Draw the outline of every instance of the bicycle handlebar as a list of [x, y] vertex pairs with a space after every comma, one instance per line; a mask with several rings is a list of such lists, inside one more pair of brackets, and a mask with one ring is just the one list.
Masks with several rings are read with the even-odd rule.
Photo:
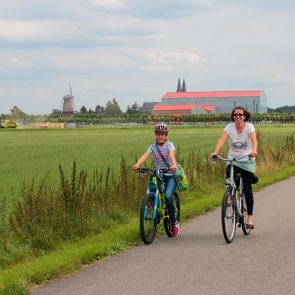
[[138, 173], [156, 173], [157, 170], [161, 173], [175, 173], [167, 169], [149, 169], [151, 168], [142, 167], [141, 169], [141, 167], [133, 172]]
[[246, 155], [241, 157], [236, 157], [231, 159], [227, 158], [224, 158], [217, 154], [215, 155], [213, 155], [212, 158], [213, 161], [217, 159], [221, 159], [220, 160], [233, 162], [238, 161], [244, 158], [248, 157], [250, 161], [251, 158], [253, 158], [251, 154]]

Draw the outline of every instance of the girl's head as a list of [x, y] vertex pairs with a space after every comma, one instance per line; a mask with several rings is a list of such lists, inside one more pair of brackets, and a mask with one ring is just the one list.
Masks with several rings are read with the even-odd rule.
[[155, 125], [154, 130], [154, 131], [156, 138], [156, 142], [159, 144], [164, 144], [166, 142], [169, 130], [168, 126], [166, 124], [162, 123]]
[[237, 119], [238, 120], [248, 121], [250, 118], [250, 113], [242, 106], [237, 106], [236, 109], [235, 107], [231, 113], [231, 119], [234, 123]]

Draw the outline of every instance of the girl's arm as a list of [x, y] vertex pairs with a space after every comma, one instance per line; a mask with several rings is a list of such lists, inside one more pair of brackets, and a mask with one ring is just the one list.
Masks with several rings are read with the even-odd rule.
[[176, 172], [176, 165], [175, 152], [174, 150], [170, 150], [168, 156], [171, 162], [171, 165], [170, 169], [172, 172]]
[[133, 169], [136, 170], [138, 170], [140, 166], [140, 165], [144, 163], [151, 153], [150, 151], [146, 151], [139, 159], [136, 164], [133, 165]]

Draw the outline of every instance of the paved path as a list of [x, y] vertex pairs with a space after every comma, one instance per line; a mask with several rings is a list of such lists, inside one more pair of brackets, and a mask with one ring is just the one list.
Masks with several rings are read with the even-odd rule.
[[185, 295], [199, 294], [204, 295], [242, 294], [253, 295], [265, 294], [270, 295], [295, 295], [295, 287], [295, 177], [270, 186], [255, 194], [255, 228], [249, 236], [244, 236], [242, 230], [238, 228], [235, 240], [232, 244], [227, 244], [223, 238], [220, 220], [220, 208], [199, 217], [182, 226], [180, 235], [172, 239], [164, 236], [155, 240], [152, 245], [135, 247], [106, 261], [101, 261], [83, 268], [80, 272], [48, 283], [43, 286], [32, 289], [31, 295], [136, 295], [172, 295], [176, 294]]

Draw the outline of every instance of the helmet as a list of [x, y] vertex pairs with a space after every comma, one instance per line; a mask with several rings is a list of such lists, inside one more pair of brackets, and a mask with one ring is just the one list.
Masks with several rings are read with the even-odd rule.
[[155, 133], [160, 132], [166, 133], [166, 135], [169, 131], [169, 130], [168, 126], [164, 123], [160, 123], [156, 125], [155, 124], [154, 131]]

